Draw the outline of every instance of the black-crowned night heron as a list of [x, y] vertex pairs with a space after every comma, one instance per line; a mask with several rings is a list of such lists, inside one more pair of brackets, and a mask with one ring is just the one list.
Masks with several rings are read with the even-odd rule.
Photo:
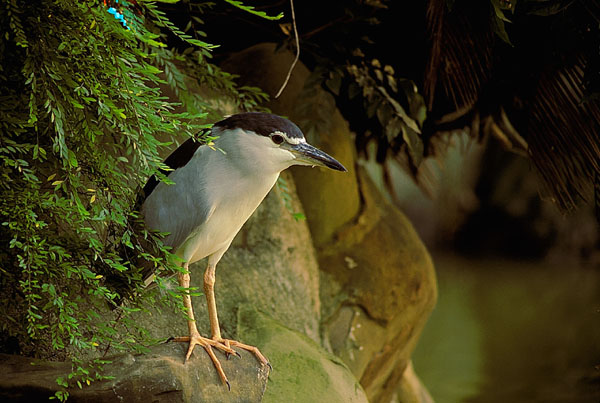
[[188, 139], [164, 161], [172, 170], [168, 178], [175, 183], [169, 185], [152, 178], [144, 188], [145, 199], [141, 208], [147, 228], [169, 233], [163, 241], [183, 260], [185, 272], [177, 276], [181, 287], [188, 289], [190, 284], [188, 265], [208, 256], [208, 263], [204, 276], [204, 290], [207, 301], [211, 332], [211, 338], [202, 337], [197, 330], [190, 295], [184, 293], [183, 300], [188, 313], [189, 336], [174, 338], [175, 341], [190, 342], [184, 362], [189, 359], [196, 345], [202, 346], [210, 357], [223, 383], [229, 387], [229, 382], [213, 350], [215, 348], [227, 354], [237, 354], [233, 346], [252, 352], [263, 365], [270, 365], [257, 348], [232, 340], [222, 339], [217, 313], [214, 291], [216, 265], [227, 250], [236, 235], [276, 182], [281, 171], [293, 165], [321, 166], [341, 171], [346, 171], [343, 165], [332, 157], [307, 143], [301, 130], [292, 122], [276, 115], [264, 113], [240, 113], [214, 124], [211, 135], [219, 137], [214, 141], [214, 148]]

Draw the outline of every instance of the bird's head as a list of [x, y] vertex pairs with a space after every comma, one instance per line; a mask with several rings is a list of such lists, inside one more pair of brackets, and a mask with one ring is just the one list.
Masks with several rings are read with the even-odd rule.
[[304, 135], [297, 125], [289, 120], [273, 114], [254, 112], [250, 112], [233, 115], [214, 125], [215, 134], [223, 136], [216, 143], [227, 153], [232, 152], [239, 160], [251, 161], [253, 165], [271, 168], [277, 171], [281, 171], [293, 165], [321, 166], [340, 171], [348, 171], [343, 165], [331, 156], [306, 142]]

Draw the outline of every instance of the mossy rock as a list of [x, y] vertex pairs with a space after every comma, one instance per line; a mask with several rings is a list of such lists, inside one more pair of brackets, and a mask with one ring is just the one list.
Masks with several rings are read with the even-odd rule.
[[323, 338], [348, 366], [360, 381], [371, 402], [387, 402], [397, 393], [419, 336], [437, 300], [436, 278], [432, 260], [408, 219], [397, 209], [386, 201], [363, 170], [359, 169], [360, 188], [363, 201], [363, 208], [359, 217], [351, 224], [338, 231], [335, 240], [319, 250]]
[[248, 306], [241, 306], [238, 311], [238, 328], [237, 333], [247, 342], [260, 348], [262, 353], [269, 359], [273, 367], [263, 399], [265, 403], [277, 403], [285, 401], [304, 402], [353, 403], [368, 402], [366, 395], [357, 380], [343, 362], [332, 354], [326, 351], [306, 336], [290, 329], [278, 322]]
[[[231, 391], [221, 381], [213, 365], [205, 351], [200, 346], [196, 348], [190, 360], [184, 364], [184, 359], [187, 343], [171, 343], [154, 345], [147, 354], [122, 354], [105, 358], [112, 363], [104, 365], [104, 375], [115, 379], [92, 382], [90, 386], [79, 387], [71, 382], [68, 402], [135, 402], [177, 403], [210, 402], [246, 403], [261, 401], [267, 383], [268, 367], [260, 364], [250, 352], [240, 351], [242, 359], [226, 359], [221, 353], [217, 354], [231, 384]], [[71, 364], [66, 362], [49, 362], [25, 357], [0, 354], [0, 369], [3, 375], [0, 379], [0, 402], [36, 402], [47, 401], [58, 388], [56, 380], [59, 376], [65, 377], [71, 370]]]

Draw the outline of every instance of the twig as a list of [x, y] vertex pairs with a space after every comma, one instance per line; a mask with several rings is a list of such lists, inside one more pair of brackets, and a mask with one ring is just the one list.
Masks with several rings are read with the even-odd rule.
[[[120, 310], [116, 319], [112, 326], [113, 331], [114, 330], [123, 313], [123, 310]], [[112, 341], [109, 341], [108, 345], [107, 345], [105, 350], [102, 356], [102, 358], [104, 358], [108, 352], [112, 345]]]
[[293, 70], [295, 66], [299, 59], [300, 51], [299, 42], [299, 38], [297, 30], [296, 23], [294, 7], [293, 0], [290, 0], [291, 13], [292, 19], [292, 24], [294, 32], [295, 39], [296, 45], [296, 53], [294, 61], [291, 65], [284, 82], [279, 90], [275, 96], [275, 100], [279, 97], [287, 85], [290, 78]]

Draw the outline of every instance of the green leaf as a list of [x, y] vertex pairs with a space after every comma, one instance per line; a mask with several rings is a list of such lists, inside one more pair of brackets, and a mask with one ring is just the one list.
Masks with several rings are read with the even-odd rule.
[[[182, 264], [162, 242], [164, 235], [148, 232], [130, 208], [135, 205], [136, 192], [161, 165], [172, 137], [189, 138], [206, 128], [207, 116], [216, 116], [216, 106], [185, 86], [187, 82], [196, 82], [233, 102], [236, 109], [255, 109], [267, 96], [260, 90], [236, 86], [236, 77], [221, 70], [211, 62], [211, 46], [198, 31], [192, 36], [181, 31], [158, 6], [164, 2], [138, 1], [142, 16], [135, 13], [133, 2], [119, 1], [121, 8], [129, 13], [130, 32], [113, 21], [100, 2], [48, 1], [41, 8], [36, 2], [6, 1], [0, 8], [0, 19], [6, 26], [5, 35], [0, 35], [0, 51], [11, 50], [9, 58], [0, 58], [0, 169], [2, 193], [0, 211], [3, 235], [0, 298], [0, 316], [7, 319], [11, 332], [33, 348], [32, 355], [65, 355], [67, 345], [74, 364], [71, 373], [57, 379], [57, 390], [103, 378], [98, 365], [90, 366], [76, 357], [89, 356], [89, 350], [110, 346], [123, 350], [138, 350], [151, 343], [151, 337], [130, 316], [137, 308], [122, 312], [119, 319], [90, 314], [86, 307], [97, 308], [135, 294], [134, 307], [157, 305], [154, 297], [141, 293], [140, 274], [136, 267], [125, 263], [121, 247], [129, 246], [129, 253], [142, 256], [148, 263], [174, 273]], [[191, 45], [187, 51], [166, 49], [166, 39], [171, 33]], [[182, 301], [180, 296], [167, 292], [161, 304], [174, 306]], [[174, 96], [164, 86], [161, 71], [178, 91]], [[54, 393], [55, 400], [64, 401], [70, 395], [63, 390]], [[118, 294], [113, 284], [123, 285]], [[20, 298], [9, 298], [16, 291]]]
[[506, 18], [501, 8], [498, 0], [491, 0], [493, 7], [494, 13], [492, 17], [492, 26], [494, 31], [503, 41], [512, 46], [513, 46], [509, 38], [505, 28], [505, 22], [512, 22], [507, 18]]
[[575, 0], [565, 0], [563, 1], [550, 1], [538, 2], [541, 4], [535, 5], [528, 2], [530, 9], [527, 13], [529, 14], [543, 16], [548, 16], [560, 13], [571, 5]]
[[419, 134], [410, 128], [406, 126], [402, 128], [403, 138], [408, 148], [409, 154], [411, 158], [414, 165], [419, 166], [422, 161], [424, 149], [423, 142]]
[[395, 112], [402, 120], [407, 126], [417, 133], [421, 133], [420, 129], [414, 119], [409, 116], [399, 102], [389, 95], [384, 87], [378, 86], [377, 89], [383, 94], [385, 98], [392, 106]]
[[79, 166], [78, 165], [77, 159], [75, 153], [71, 150], [69, 148], [68, 153], [68, 161], [70, 166], [75, 168]]
[[247, 6], [242, 3], [241, 1], [231, 0], [224, 0], [228, 3], [234, 6], [247, 12], [268, 20], [278, 20], [282, 18], [283, 17], [283, 13], [282, 12], [275, 16], [270, 16], [268, 15], [264, 12], [255, 10], [255, 7], [251, 6]]
[[504, 15], [503, 8], [500, 4], [500, 0], [491, 0], [494, 10], [495, 16], [500, 20], [504, 22], [512, 22]]
[[296, 221], [302, 221], [306, 219], [306, 216], [302, 213], [295, 213], [294, 212], [293, 217]]

